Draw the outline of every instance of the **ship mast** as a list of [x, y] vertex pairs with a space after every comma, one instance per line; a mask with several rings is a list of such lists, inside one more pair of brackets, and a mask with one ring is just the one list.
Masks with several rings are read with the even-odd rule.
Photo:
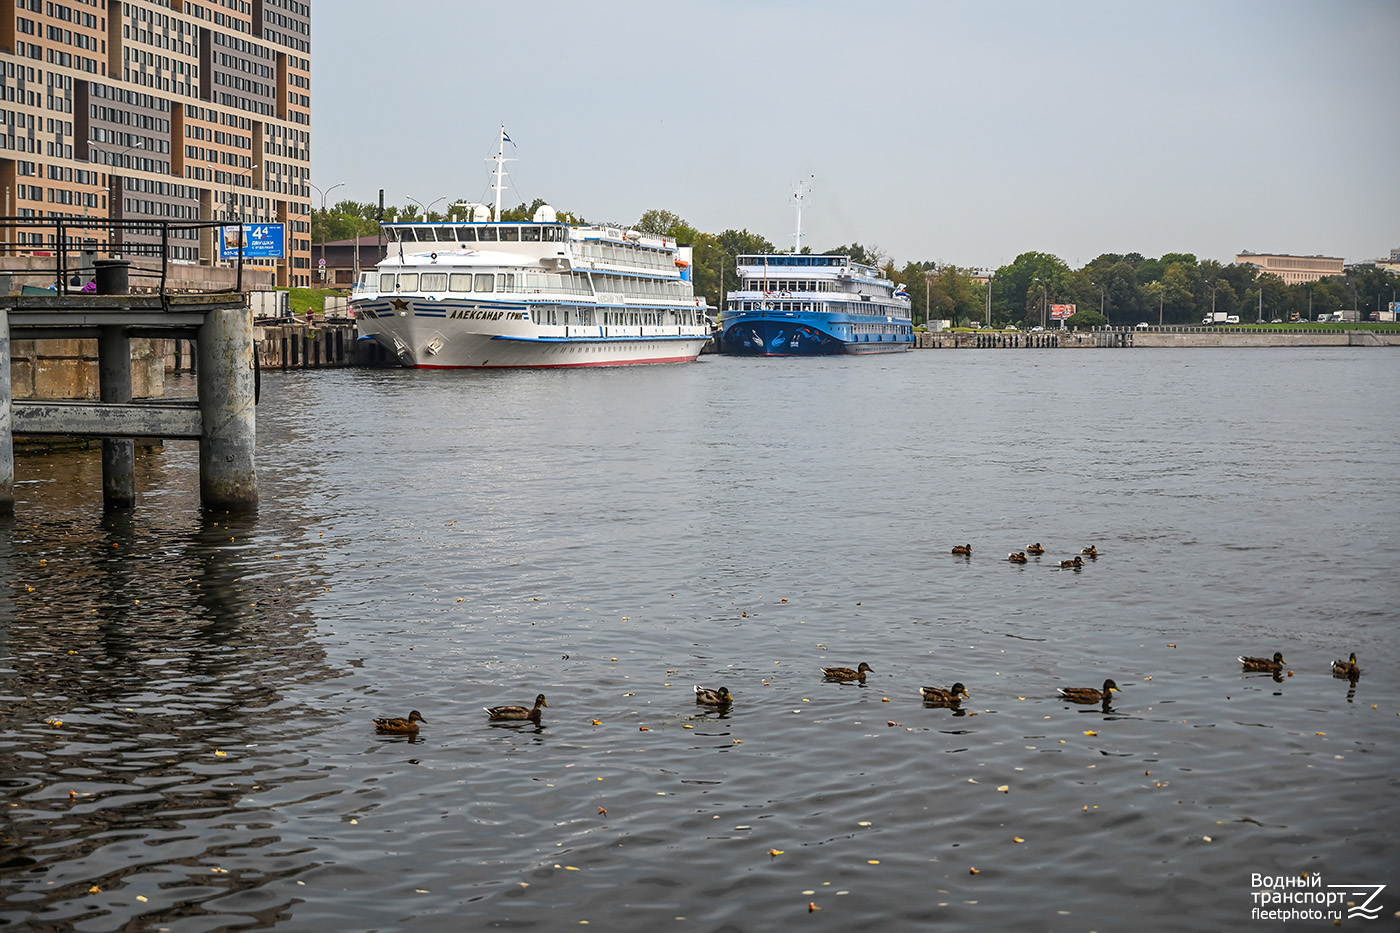
[[502, 124], [500, 130], [500, 136], [497, 156], [486, 161], [495, 163], [492, 187], [495, 192], [495, 209], [493, 220], [499, 221], [501, 214], [501, 196], [506, 187], [504, 180], [508, 173], [504, 169], [504, 162], [516, 160], [504, 157], [504, 145], [508, 142], [512, 143]]
[[794, 253], [801, 253], [802, 223], [801, 219], [803, 202], [807, 191], [810, 190], [810, 183], [805, 179], [798, 182], [794, 191], [794, 202], [796, 210], [796, 224]]

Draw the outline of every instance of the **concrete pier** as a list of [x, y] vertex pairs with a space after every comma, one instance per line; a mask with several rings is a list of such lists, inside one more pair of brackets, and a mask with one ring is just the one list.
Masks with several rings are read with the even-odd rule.
[[[132, 361], [130, 340], [121, 324], [109, 324], [98, 329], [99, 397], [102, 402], [126, 404], [132, 401]], [[106, 438], [102, 440], [104, 508], [108, 510], [131, 508], [135, 503], [135, 441], [130, 438]], [[97, 260], [96, 264], [95, 286], [99, 295], [129, 295], [128, 263], [121, 260]]]
[[197, 372], [199, 407], [201, 416], [200, 479], [201, 500], [206, 506], [230, 510], [255, 508], [258, 499], [254, 464], [255, 442], [255, 400], [252, 321], [249, 309], [240, 307], [210, 310], [199, 329], [197, 341]]

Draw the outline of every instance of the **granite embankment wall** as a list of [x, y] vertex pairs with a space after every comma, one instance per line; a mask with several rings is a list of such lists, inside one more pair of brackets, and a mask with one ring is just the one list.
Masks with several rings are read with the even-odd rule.
[[1217, 348], [1324, 347], [1400, 347], [1400, 333], [1363, 330], [1309, 331], [1218, 331], [1201, 328], [1180, 330], [1050, 331], [1039, 333], [990, 331], [920, 333], [916, 335], [916, 347], [922, 349], [1000, 349]]

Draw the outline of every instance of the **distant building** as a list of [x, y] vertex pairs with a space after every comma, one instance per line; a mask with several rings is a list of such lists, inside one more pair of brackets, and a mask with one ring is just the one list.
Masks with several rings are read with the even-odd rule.
[[1261, 272], [1275, 275], [1288, 284], [1312, 282], [1327, 276], [1340, 276], [1344, 274], [1344, 258], [1317, 256], [1298, 256], [1286, 254], [1259, 254], [1243, 251], [1234, 258], [1237, 265], [1251, 265]]
[[326, 287], [349, 287], [354, 284], [360, 271], [373, 269], [385, 255], [383, 243], [379, 234], [315, 244], [314, 248], [318, 251], [318, 268], [320, 258], [325, 258], [325, 276], [318, 277], [318, 285], [323, 281]]

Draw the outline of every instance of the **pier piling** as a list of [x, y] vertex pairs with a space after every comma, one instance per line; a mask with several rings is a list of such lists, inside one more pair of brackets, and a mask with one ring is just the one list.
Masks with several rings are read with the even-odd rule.
[[[131, 342], [122, 323], [99, 327], [98, 351], [99, 399], [105, 403], [128, 404], [132, 399]], [[131, 508], [135, 505], [135, 441], [131, 438], [105, 438], [102, 442], [104, 510]], [[104, 259], [95, 261], [96, 293], [100, 295], [129, 295], [129, 262], [118, 259]]]
[[252, 319], [248, 308], [226, 308], [208, 312], [198, 332], [197, 349], [198, 393], [202, 424], [200, 451], [201, 499], [205, 506], [233, 510], [246, 510], [255, 507], [258, 500], [254, 462], [255, 444], [255, 405]]

